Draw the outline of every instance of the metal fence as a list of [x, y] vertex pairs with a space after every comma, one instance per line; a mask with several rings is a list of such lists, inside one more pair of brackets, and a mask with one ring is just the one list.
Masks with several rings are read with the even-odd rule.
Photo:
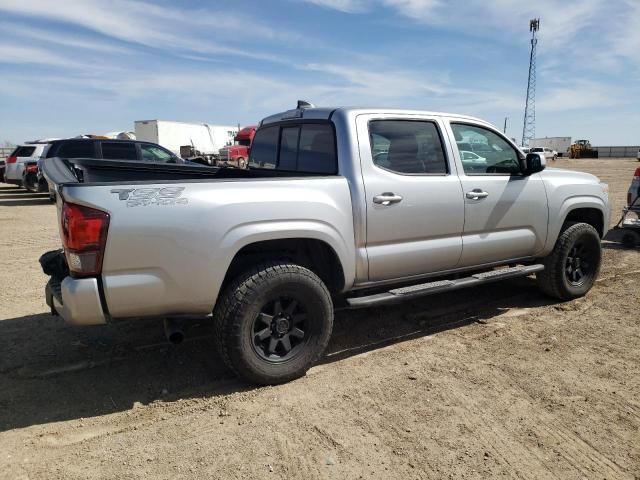
[[598, 155], [600, 158], [615, 157], [636, 157], [640, 149], [640, 146], [594, 146], [593, 148], [598, 151]]

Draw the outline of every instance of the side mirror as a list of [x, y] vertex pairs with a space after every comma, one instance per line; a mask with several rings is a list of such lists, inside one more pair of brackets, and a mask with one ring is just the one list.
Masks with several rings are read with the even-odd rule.
[[527, 175], [537, 173], [545, 169], [546, 165], [546, 161], [545, 156], [537, 153], [527, 153], [525, 161], [525, 169], [524, 173]]

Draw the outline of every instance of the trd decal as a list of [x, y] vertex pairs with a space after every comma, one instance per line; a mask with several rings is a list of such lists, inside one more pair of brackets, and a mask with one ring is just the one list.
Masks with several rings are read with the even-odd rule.
[[188, 199], [181, 196], [186, 187], [164, 187], [162, 188], [149, 188], [127, 189], [112, 189], [111, 192], [118, 195], [118, 199], [126, 202], [127, 207], [152, 206], [184, 205], [188, 203]]

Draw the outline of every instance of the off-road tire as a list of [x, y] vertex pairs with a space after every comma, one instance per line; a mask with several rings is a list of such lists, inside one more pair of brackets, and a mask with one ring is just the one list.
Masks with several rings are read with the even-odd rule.
[[[585, 295], [592, 287], [599, 273], [602, 255], [600, 238], [594, 227], [586, 223], [566, 222], [551, 253], [541, 261], [545, 267], [543, 271], [536, 273], [537, 283], [542, 292], [552, 297], [562, 300], [570, 300]], [[589, 251], [588, 270], [580, 284], [573, 283], [568, 279], [567, 266], [569, 254], [576, 245], [582, 245]]]
[[[236, 375], [253, 384], [268, 385], [284, 383], [303, 376], [309, 368], [315, 364], [324, 352], [331, 336], [333, 321], [333, 305], [328, 289], [317, 275], [304, 267], [285, 261], [278, 261], [259, 265], [240, 274], [227, 286], [218, 300], [213, 314], [216, 346], [225, 363]], [[255, 344], [255, 322], [265, 307], [273, 298], [294, 297], [306, 309], [305, 322], [309, 337], [292, 358], [278, 362], [271, 361], [261, 356]]]

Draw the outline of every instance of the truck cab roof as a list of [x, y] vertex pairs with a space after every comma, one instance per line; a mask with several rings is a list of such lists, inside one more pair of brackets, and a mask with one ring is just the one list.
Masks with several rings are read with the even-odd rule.
[[330, 120], [334, 115], [339, 114], [347, 116], [352, 116], [362, 114], [389, 114], [425, 116], [443, 116], [455, 118], [461, 120], [467, 120], [488, 125], [487, 121], [474, 117], [452, 113], [393, 108], [375, 107], [342, 106], [334, 107], [313, 107], [302, 107], [289, 110], [275, 114], [265, 118], [260, 122], [260, 126], [288, 121], [313, 120]]

